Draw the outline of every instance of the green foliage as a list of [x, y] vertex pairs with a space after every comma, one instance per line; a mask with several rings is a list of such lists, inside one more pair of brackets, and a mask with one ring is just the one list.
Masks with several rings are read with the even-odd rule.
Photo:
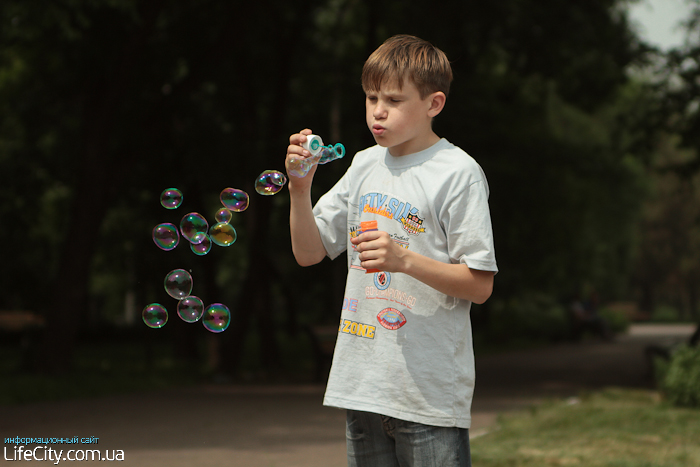
[[[655, 99], [657, 110], [647, 114], [645, 129], [658, 134], [657, 138], [647, 139], [651, 146], [649, 162], [654, 196], [644, 205], [644, 218], [640, 234], [640, 256], [635, 272], [635, 279], [643, 293], [642, 307], [646, 311], [653, 311], [659, 301], [670, 301], [676, 304], [682, 314], [694, 313], [699, 303], [697, 284], [700, 279], [700, 104], [699, 96], [700, 70], [700, 0], [688, 0], [690, 13], [682, 26], [687, 38], [683, 45], [657, 58], [655, 65], [646, 71], [657, 83], [651, 88], [661, 99]], [[669, 315], [661, 319], [670, 319]]]
[[674, 404], [680, 406], [700, 408], [700, 347], [693, 347], [686, 345], [681, 345], [673, 351], [670, 361], [662, 377], [661, 386], [668, 400]]
[[[5, 0], [0, 5], [0, 169], [5, 181], [0, 188], [0, 218], [9, 220], [0, 257], [11, 266], [0, 273], [7, 292], [0, 297], [0, 309], [44, 309], [63, 328], [53, 332], [55, 355], [69, 348], [78, 326], [121, 319], [127, 295], [140, 306], [162, 298], [162, 277], [169, 267], [192, 267], [206, 295], [247, 310], [237, 321], [242, 335], [260, 326], [260, 353], [275, 348], [262, 332], [269, 325], [271, 340], [280, 328], [335, 316], [342, 298], [343, 273], [325, 263], [307, 272], [295, 266], [288, 244], [288, 200], [283, 193], [270, 200], [256, 198], [250, 184], [263, 169], [281, 168], [289, 134], [307, 126], [331, 142], [342, 141], [350, 154], [373, 143], [364, 123], [360, 72], [366, 56], [390, 35], [409, 32], [425, 38], [446, 51], [456, 76], [446, 109], [435, 122], [436, 131], [474, 156], [485, 169], [491, 189], [491, 207], [500, 272], [492, 322], [512, 336], [520, 329], [533, 338], [556, 339], [566, 326], [566, 311], [550, 297], [566, 294], [586, 279], [595, 282], [604, 296], [623, 293], [637, 241], [634, 233], [647, 182], [642, 149], [654, 133], [639, 128], [659, 97], [642, 85], [630, 86], [627, 67], [643, 58], [644, 52], [619, 10], [622, 0], [563, 2], [557, 0], [451, 1], [437, 8], [424, 2], [315, 0], [237, 3], [212, 0], [188, 2], [64, 0], [48, 2]], [[251, 208], [236, 219], [240, 240], [226, 252], [199, 259], [157, 251], [147, 235], [157, 222], [174, 221], [156, 204], [159, 191], [173, 185], [183, 190], [188, 208], [210, 216], [219, 191], [230, 185], [252, 193]], [[314, 181], [314, 199], [329, 189], [349, 165], [351, 157], [324, 167]], [[300, 275], [315, 293], [300, 297], [287, 291]], [[540, 290], [544, 295], [529, 298], [519, 290]], [[281, 297], [272, 307], [267, 299], [276, 289]], [[240, 354], [224, 361], [241, 361]]]
[[615, 310], [604, 307], [598, 311], [600, 317], [606, 321], [610, 331], [614, 334], [620, 334], [625, 332], [629, 328], [630, 320], [626, 314], [620, 310]]
[[664, 304], [659, 304], [653, 309], [650, 319], [652, 322], [669, 323], [678, 322], [680, 317], [678, 310], [674, 307], [670, 305]]
[[566, 308], [554, 298], [548, 295], [540, 293], [528, 293], [504, 299], [495, 297], [490, 304], [488, 332], [493, 338], [505, 340], [516, 338], [524, 339], [532, 342], [559, 340], [565, 338], [570, 328], [570, 323]]
[[122, 342], [80, 343], [74, 356], [75, 364], [71, 372], [58, 375], [44, 375], [26, 371], [23, 367], [23, 356], [18, 348], [0, 347], [0, 355], [3, 363], [0, 367], [0, 406], [41, 402], [42, 401], [94, 397], [110, 394], [141, 392], [194, 384], [202, 380], [203, 372], [195, 363], [176, 359], [172, 346], [161, 342], [149, 342], [145, 339], [140, 342]]

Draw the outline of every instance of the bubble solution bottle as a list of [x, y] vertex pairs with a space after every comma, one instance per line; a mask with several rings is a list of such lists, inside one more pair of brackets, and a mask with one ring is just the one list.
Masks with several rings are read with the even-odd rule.
[[[371, 231], [378, 231], [378, 224], [376, 220], [369, 221], [364, 221], [360, 222], [360, 234]], [[381, 272], [379, 269], [366, 269], [366, 273], [374, 273]]]

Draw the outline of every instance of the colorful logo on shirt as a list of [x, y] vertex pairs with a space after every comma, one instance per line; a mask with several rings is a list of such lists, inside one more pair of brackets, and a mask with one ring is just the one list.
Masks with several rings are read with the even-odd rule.
[[[391, 287], [386, 286], [385, 289], [380, 289], [376, 286], [369, 286], [365, 287], [365, 298], [368, 300], [373, 300], [377, 299], [391, 301], [400, 305], [401, 306], [411, 309], [415, 306], [417, 300], [414, 296]], [[378, 278], [375, 276], [375, 284]]]
[[346, 296], [343, 301], [342, 310], [347, 310], [353, 312], [357, 312], [358, 299], [347, 298]]
[[391, 282], [391, 276], [389, 272], [382, 271], [375, 273], [374, 280], [375, 287], [379, 290], [386, 290], [389, 286]]
[[399, 311], [393, 308], [386, 308], [378, 312], [377, 319], [382, 326], [387, 329], [392, 330], [396, 330], [406, 324], [406, 319], [403, 314]]
[[397, 221], [407, 233], [414, 235], [426, 232], [423, 226], [424, 218], [420, 218], [418, 208], [413, 206], [408, 202], [402, 201], [395, 197], [383, 193], [371, 192], [360, 196], [358, 216], [362, 217], [363, 213], [368, 214], [373, 214]]
[[410, 234], [417, 235], [417, 234], [425, 232], [425, 228], [421, 226], [425, 220], [421, 218], [414, 214], [410, 214], [400, 220], [404, 230]]
[[375, 335], [376, 327], [371, 325], [365, 324], [360, 323], [349, 320], [341, 320], [339, 331], [342, 333], [348, 334], [370, 339], [374, 339]]

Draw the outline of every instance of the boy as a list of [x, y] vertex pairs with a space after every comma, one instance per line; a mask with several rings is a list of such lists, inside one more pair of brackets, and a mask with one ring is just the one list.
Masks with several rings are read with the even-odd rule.
[[[443, 110], [452, 77], [451, 67], [443, 52], [413, 35], [391, 37], [369, 57], [363, 68], [362, 85], [366, 95], [366, 119], [377, 145], [356, 153], [351, 166], [339, 182], [312, 207], [310, 192], [315, 166], [305, 178], [289, 177], [290, 227], [293, 253], [300, 266], [309, 266], [347, 250], [349, 267], [342, 316], [324, 404], [347, 409], [348, 462], [350, 466], [470, 466], [468, 429], [475, 376], [469, 313], [471, 302], [482, 303], [491, 295], [496, 265], [488, 205], [488, 186], [482, 170], [470, 156], [433, 132], [431, 120]], [[286, 159], [310, 156], [301, 145], [312, 132], [308, 129], [291, 136]], [[359, 231], [361, 221], [378, 221], [377, 231]]]

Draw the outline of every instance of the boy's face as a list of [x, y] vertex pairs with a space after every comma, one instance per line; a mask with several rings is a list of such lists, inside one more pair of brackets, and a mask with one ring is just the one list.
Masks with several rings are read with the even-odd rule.
[[432, 119], [442, 108], [442, 104], [438, 111], [434, 112], [434, 98], [437, 93], [444, 96], [443, 92], [433, 93], [422, 100], [416, 86], [409, 80], [405, 80], [400, 90], [397, 81], [388, 80], [382, 83], [379, 91], [366, 91], [366, 116], [367, 124], [376, 141], [380, 146], [389, 148], [390, 155], [397, 157], [417, 152], [428, 148], [439, 139], [432, 130], [431, 123]]

